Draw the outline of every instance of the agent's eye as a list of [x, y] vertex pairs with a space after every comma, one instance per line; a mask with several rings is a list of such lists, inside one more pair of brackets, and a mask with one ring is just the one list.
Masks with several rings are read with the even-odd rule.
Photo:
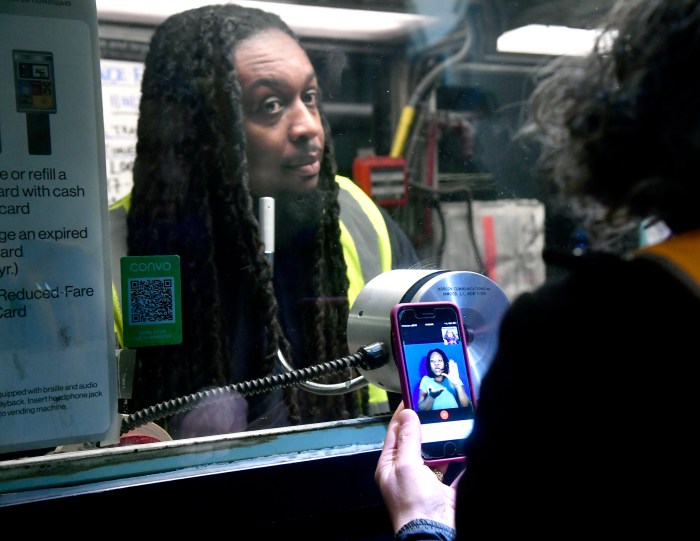
[[261, 108], [263, 111], [269, 114], [275, 114], [279, 112], [282, 108], [282, 102], [277, 98], [269, 98], [263, 102]]
[[302, 98], [305, 104], [312, 106], [316, 106], [318, 102], [318, 91], [315, 89], [306, 91], [303, 95]]

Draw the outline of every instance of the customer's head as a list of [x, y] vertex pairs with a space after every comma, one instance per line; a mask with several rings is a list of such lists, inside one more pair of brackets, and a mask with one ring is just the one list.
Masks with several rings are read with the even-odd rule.
[[[558, 183], [562, 196], [584, 196], [567, 200], [569, 204], [583, 203], [589, 220], [623, 218], [657, 218], [663, 220], [676, 233], [699, 227], [700, 174], [700, 77], [696, 74], [700, 61], [700, 0], [629, 0], [618, 3], [604, 29], [611, 34], [602, 34], [592, 54], [584, 60], [571, 58], [555, 62], [550, 76], [543, 80], [533, 95], [531, 114], [544, 144], [542, 162], [546, 170]], [[586, 205], [592, 201], [603, 205]]]

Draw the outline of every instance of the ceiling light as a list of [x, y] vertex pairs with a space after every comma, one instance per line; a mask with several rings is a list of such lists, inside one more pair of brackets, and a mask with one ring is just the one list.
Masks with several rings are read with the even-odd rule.
[[[356, 40], [388, 41], [405, 37], [418, 29], [433, 25], [439, 19], [429, 16], [403, 13], [334, 8], [273, 2], [239, 0], [234, 3], [244, 6], [258, 8], [278, 14], [300, 37], [309, 37]], [[211, 0], [170, 0], [162, 2], [149, 2], [142, 0], [96, 0], [97, 11], [99, 20], [152, 24], [158, 24], [172, 14], [205, 5], [211, 4]]]
[[589, 30], [564, 27], [532, 24], [503, 33], [497, 40], [497, 51], [503, 52], [529, 54], [585, 56], [591, 51], [596, 39], [600, 35], [600, 30]]

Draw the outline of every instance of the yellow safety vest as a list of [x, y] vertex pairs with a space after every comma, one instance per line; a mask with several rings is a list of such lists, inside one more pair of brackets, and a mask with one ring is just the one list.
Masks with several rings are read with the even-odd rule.
[[125, 196], [109, 206], [110, 239], [111, 251], [112, 286], [114, 320], [115, 330], [119, 347], [123, 349], [123, 316], [121, 306], [121, 274], [120, 261], [122, 257], [127, 255], [127, 215], [130, 208], [131, 198], [131, 192]]
[[336, 180], [340, 188], [339, 192], [341, 241], [349, 280], [348, 299], [351, 306], [367, 282], [382, 273], [392, 269], [392, 256], [389, 236], [386, 223], [377, 206], [365, 192], [350, 179], [337, 175]]

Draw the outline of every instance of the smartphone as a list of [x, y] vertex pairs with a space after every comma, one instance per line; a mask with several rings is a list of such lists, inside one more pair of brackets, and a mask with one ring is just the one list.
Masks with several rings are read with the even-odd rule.
[[459, 307], [451, 301], [402, 303], [394, 306], [391, 312], [391, 335], [393, 352], [399, 375], [404, 405], [417, 412], [422, 428], [422, 456], [426, 464], [433, 466], [441, 463], [465, 460], [465, 448], [466, 440], [473, 428], [476, 403], [466, 341], [466, 336]]

